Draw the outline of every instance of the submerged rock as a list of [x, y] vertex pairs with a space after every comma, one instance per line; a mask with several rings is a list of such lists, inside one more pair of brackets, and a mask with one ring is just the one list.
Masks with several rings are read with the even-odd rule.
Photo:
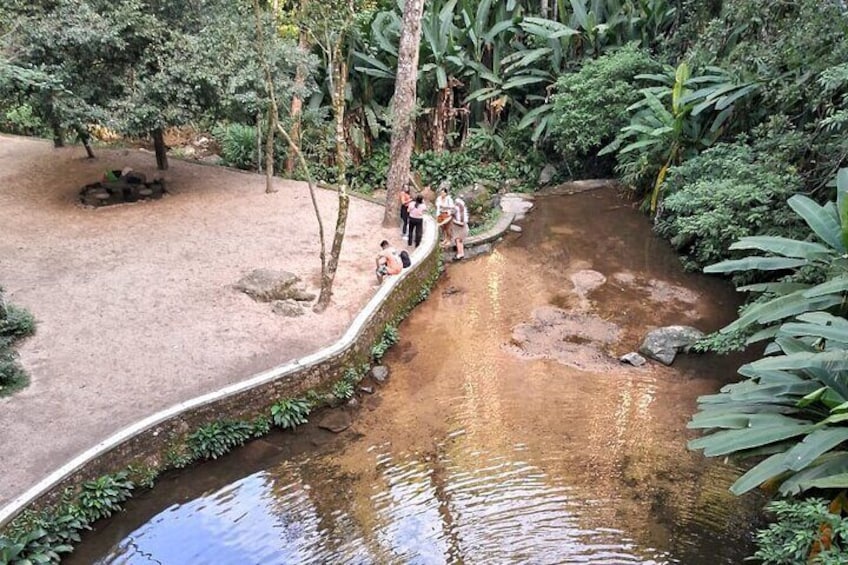
[[351, 418], [348, 413], [340, 410], [335, 410], [325, 414], [317, 424], [319, 428], [325, 429], [335, 433], [339, 433], [349, 428], [351, 424]]
[[619, 360], [623, 363], [627, 363], [634, 366], [638, 367], [644, 365], [647, 361], [643, 356], [638, 353], [634, 352], [630, 352], [620, 357]]
[[679, 352], [688, 352], [692, 345], [704, 337], [704, 333], [694, 327], [675, 325], [660, 328], [650, 331], [644, 339], [639, 349], [639, 353], [645, 356], [656, 360], [666, 365], [671, 365]]
[[371, 370], [371, 375], [374, 380], [379, 383], [383, 383], [388, 379], [389, 375], [389, 371], [388, 367], [379, 365], [375, 366]]
[[237, 290], [243, 292], [255, 300], [261, 302], [269, 302], [277, 300], [287, 300], [308, 301], [315, 300], [316, 294], [307, 291], [298, 276], [290, 272], [267, 269], [254, 269], [238, 281], [233, 287]]

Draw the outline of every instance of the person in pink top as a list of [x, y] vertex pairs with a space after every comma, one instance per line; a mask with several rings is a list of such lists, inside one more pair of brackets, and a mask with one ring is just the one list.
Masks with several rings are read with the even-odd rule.
[[409, 203], [408, 208], [409, 217], [408, 236], [408, 245], [412, 246], [414, 241], [415, 248], [419, 246], [422, 238], [423, 224], [423, 216], [427, 207], [422, 195], [417, 195], [413, 201]]

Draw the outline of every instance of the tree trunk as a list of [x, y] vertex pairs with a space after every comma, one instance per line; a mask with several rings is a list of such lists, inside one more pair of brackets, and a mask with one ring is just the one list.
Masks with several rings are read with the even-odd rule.
[[167, 170], [168, 168], [167, 149], [165, 145], [162, 128], [161, 127], [153, 130], [151, 133], [154, 143], [154, 148], [157, 165], [158, 170]]
[[548, 19], [550, 10], [549, 5], [549, 0], [541, 0], [541, 17], [545, 19]]
[[424, 0], [406, 0], [403, 11], [403, 25], [400, 40], [392, 115], [392, 129], [390, 151], [390, 164], [388, 173], [386, 203], [383, 224], [386, 228], [397, 226], [399, 222], [399, 193], [410, 177], [410, 162], [414, 139], [415, 109], [419, 47]]
[[275, 128], [278, 118], [276, 100], [272, 97], [269, 105], [268, 114], [268, 130], [266, 138], [265, 151], [265, 168], [266, 186], [265, 190], [266, 194], [274, 193], [277, 190], [273, 187], [274, 165], [274, 150]]
[[[304, 89], [307, 71], [303, 64], [298, 64], [296, 70], [294, 88], [294, 92], [292, 97], [290, 115], [292, 120], [291, 131], [291, 136], [294, 143], [300, 148], [301, 142], [301, 120], [303, 101], [299, 93]], [[301, 54], [306, 54], [309, 50], [308, 40], [306, 31], [301, 29], [299, 33], [299, 42], [298, 49]], [[296, 166], [297, 156], [290, 151], [285, 163], [286, 171], [289, 175], [293, 173]]]
[[262, 115], [261, 111], [257, 111], [256, 122], [256, 130], [257, 168], [257, 172], [261, 174], [263, 172], [262, 165], [262, 155], [263, 157], [262, 142], [263, 137], [262, 134]]
[[78, 137], [85, 149], [89, 159], [94, 159], [96, 158], [90, 143], [90, 136], [88, 132], [85, 128], [81, 126], [77, 126], [76, 129]]
[[438, 91], [436, 105], [433, 111], [433, 119], [431, 143], [434, 151], [440, 152], [445, 151], [447, 130], [447, 124], [453, 104], [453, 91], [449, 81], [448, 87]]
[[331, 92], [333, 111], [335, 122], [335, 138], [338, 196], [338, 211], [335, 231], [326, 270], [322, 275], [322, 282], [319, 297], [314, 308], [316, 312], [323, 312], [329, 304], [332, 296], [332, 288], [340, 257], [341, 249], [345, 234], [349, 205], [346, 182], [346, 151], [345, 128], [345, 92], [348, 71], [346, 62], [340, 57], [341, 53], [337, 51], [334, 58], [335, 62], [333, 70], [334, 78]]
[[8, 311], [7, 306], [5, 301], [4, 290], [1, 286], [0, 289], [0, 320], [5, 320], [8, 316]]
[[[323, 223], [315, 194], [314, 181], [307, 163], [299, 149], [290, 136], [276, 118], [274, 124], [276, 129], [286, 140], [291, 150], [297, 157], [307, 177], [309, 192], [318, 225], [319, 236], [322, 285], [323, 290], [327, 269], [326, 252]], [[277, 116], [277, 107], [273, 79], [270, 67], [267, 61], [264, 43], [264, 36], [261, 24], [261, 11], [258, 0], [253, 0], [253, 6], [257, 36], [256, 43], [258, 58], [264, 72], [266, 85], [272, 109], [272, 115]]]

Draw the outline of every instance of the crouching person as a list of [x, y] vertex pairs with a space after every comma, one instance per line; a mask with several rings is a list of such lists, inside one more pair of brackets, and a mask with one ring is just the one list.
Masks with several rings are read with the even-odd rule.
[[402, 270], [403, 266], [397, 251], [390, 245], [388, 241], [384, 240], [380, 244], [381, 250], [376, 259], [376, 273], [378, 284], [381, 284], [386, 275], [398, 275]]

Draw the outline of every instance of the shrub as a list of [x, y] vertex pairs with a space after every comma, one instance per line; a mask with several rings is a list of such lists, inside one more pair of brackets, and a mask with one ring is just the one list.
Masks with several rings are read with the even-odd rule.
[[229, 452], [235, 447], [243, 445], [253, 434], [253, 427], [250, 423], [235, 421], [222, 421], [212, 423], [201, 427], [187, 438], [188, 449], [193, 459], [215, 459]]
[[311, 410], [311, 403], [305, 399], [283, 399], [271, 407], [271, 419], [276, 426], [286, 429], [293, 429], [297, 426], [307, 423], [307, 417]]
[[388, 146], [384, 145], [372, 153], [369, 159], [365, 161], [353, 169], [350, 180], [350, 185], [352, 189], [366, 193], [370, 193], [377, 189], [385, 186], [389, 165], [389, 150]]
[[372, 357], [375, 362], [379, 362], [383, 357], [390, 347], [399, 341], [399, 330], [394, 326], [388, 324], [385, 328], [379, 341], [372, 347], [371, 352]]
[[790, 237], [800, 234], [801, 225], [786, 204], [786, 199], [800, 188], [801, 182], [794, 168], [766, 154], [756, 152], [749, 145], [738, 144], [719, 144], [669, 171], [665, 187], [667, 194], [657, 218], [655, 229], [658, 234], [669, 240], [683, 257], [684, 265], [689, 269], [699, 269], [708, 264], [729, 258], [729, 245], [738, 238], [753, 235], [780, 235]]
[[87, 520], [91, 522], [110, 516], [121, 508], [121, 504], [130, 497], [135, 485], [129, 480], [127, 472], [122, 472], [112, 475], [104, 475], [95, 480], [85, 482], [79, 497], [78, 507]]
[[503, 177], [503, 172], [498, 164], [493, 163], [487, 164], [481, 163], [480, 159], [471, 153], [459, 150], [454, 152], [442, 152], [428, 151], [412, 155], [412, 167], [420, 176], [424, 184], [435, 187], [443, 181], [449, 181], [456, 190], [472, 185], [475, 181], [482, 180], [500, 181]]
[[221, 156], [225, 164], [244, 170], [257, 170], [257, 135], [255, 127], [237, 123], [215, 127], [212, 132], [221, 147]]
[[[28, 382], [28, 375], [19, 364], [17, 354], [12, 347], [16, 341], [34, 333], [35, 329], [35, 321], [32, 315], [24, 309], [8, 304], [5, 308], [5, 318], [0, 319], [0, 396], [5, 396], [25, 386]], [[4, 292], [0, 287], [0, 293]]]
[[0, 319], [0, 337], [6, 337], [14, 339], [18, 339], [32, 335], [35, 331], [35, 318], [26, 310], [11, 304], [6, 307], [7, 315], [5, 319]]
[[629, 45], [594, 59], [588, 59], [578, 71], [561, 76], [558, 80], [554, 97], [554, 118], [551, 134], [558, 149], [569, 158], [587, 155], [613, 139], [621, 128], [628, 124], [627, 107], [641, 99], [641, 95], [635, 85], [637, 75], [656, 71], [661, 68], [660, 64], [653, 60], [648, 53], [632, 45]]
[[[791, 565], [803, 563], [813, 565], [833, 565], [844, 564], [848, 559], [848, 519], [830, 512], [825, 501], [817, 498], [803, 501], [774, 501], [766, 508], [776, 514], [775, 522], [758, 532], [756, 538], [758, 548], [753, 557], [762, 561], [763, 565]], [[823, 542], [826, 537], [830, 540], [829, 545]]]

